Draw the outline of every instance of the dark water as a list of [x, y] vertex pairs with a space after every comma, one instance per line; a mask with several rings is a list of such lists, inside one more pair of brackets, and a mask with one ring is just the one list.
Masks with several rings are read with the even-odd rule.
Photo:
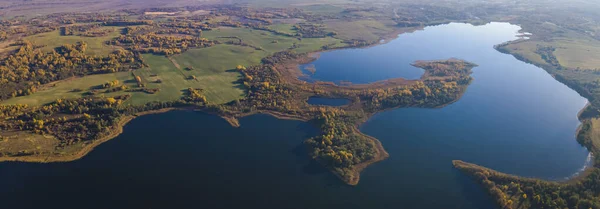
[[342, 106], [346, 105], [350, 103], [350, 100], [342, 98], [330, 98], [314, 97], [310, 97], [307, 102], [312, 105], [316, 105], [333, 106]]
[[[397, 39], [379, 47], [387, 47], [382, 53], [390, 53], [408, 61], [397, 70], [402, 70], [415, 60], [430, 59], [461, 58], [478, 64], [474, 71], [475, 80], [461, 100], [441, 109], [398, 109], [378, 114], [361, 127], [362, 131], [381, 140], [390, 155], [389, 159], [368, 168], [362, 175], [361, 181], [357, 187], [346, 186], [330, 173], [308, 159], [302, 141], [317, 132], [307, 123], [279, 120], [262, 114], [241, 119], [241, 128], [233, 128], [223, 120], [215, 116], [190, 112], [174, 112], [140, 117], [127, 125], [122, 135], [102, 145], [81, 160], [67, 163], [38, 164], [26, 163], [0, 163], [0, 200], [3, 208], [254, 208], [376, 209], [401, 208], [436, 209], [440, 208], [465, 209], [496, 208], [484, 192], [467, 177], [452, 168], [451, 160], [459, 159], [477, 163], [505, 172], [548, 179], [562, 179], [576, 173], [585, 163], [588, 152], [575, 141], [575, 130], [579, 124], [576, 115], [586, 101], [574, 92], [556, 81], [541, 69], [495, 51], [492, 46], [515, 38], [519, 27], [508, 24], [495, 23], [477, 27], [464, 24], [452, 24], [427, 28], [423, 31], [402, 35]], [[365, 60], [390, 57], [374, 53], [363, 53]], [[333, 62], [341, 66], [352, 65], [322, 56], [318, 62]]]
[[300, 79], [311, 82], [314, 81], [331, 81], [338, 84], [342, 82], [348, 82], [356, 84], [370, 83], [391, 78], [395, 78], [400, 77], [408, 79], [418, 79], [425, 72], [421, 69], [406, 64], [415, 62], [408, 57], [398, 56], [398, 48], [387, 44], [361, 49], [347, 49], [321, 53], [319, 59], [309, 64], [299, 66], [306, 76]]

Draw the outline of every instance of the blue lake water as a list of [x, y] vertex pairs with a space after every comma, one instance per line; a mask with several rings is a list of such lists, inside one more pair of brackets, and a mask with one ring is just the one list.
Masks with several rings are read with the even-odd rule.
[[[315, 76], [322, 72], [337, 72], [340, 76], [325, 80], [345, 80], [357, 83], [366, 83], [401, 76], [397, 71], [414, 70], [409, 64], [417, 60], [459, 58], [478, 64], [473, 75], [475, 79], [463, 97], [457, 102], [440, 109], [409, 108], [392, 110], [377, 114], [361, 127], [362, 132], [380, 139], [391, 157], [366, 169], [362, 174], [360, 183], [354, 187], [345, 185], [333, 175], [308, 158], [302, 141], [318, 132], [311, 125], [297, 121], [279, 120], [263, 114], [240, 119], [241, 128], [234, 128], [217, 116], [200, 113], [178, 111], [163, 114], [142, 116], [126, 126], [122, 135], [100, 146], [83, 159], [74, 162], [42, 164], [28, 163], [0, 163], [0, 200], [5, 208], [250, 208], [378, 209], [399, 208], [424, 209], [468, 209], [497, 208], [484, 192], [471, 179], [451, 167], [451, 161], [457, 158], [513, 174], [557, 180], [572, 176], [584, 166], [588, 152], [575, 141], [575, 132], [578, 125], [577, 114], [587, 101], [541, 69], [494, 50], [493, 46], [516, 38], [520, 27], [504, 23], [493, 23], [481, 26], [454, 23], [426, 28], [421, 31], [402, 35], [386, 44], [368, 48], [325, 52], [314, 64], [316, 68]], [[371, 68], [356, 72], [339, 70], [353, 68], [356, 60], [384, 62], [388, 59], [398, 59], [393, 68]], [[363, 72], [376, 74], [367, 78]], [[331, 70], [328, 66], [340, 67]]]

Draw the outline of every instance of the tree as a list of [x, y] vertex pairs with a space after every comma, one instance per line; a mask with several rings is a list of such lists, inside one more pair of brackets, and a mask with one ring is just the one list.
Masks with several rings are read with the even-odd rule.
[[114, 98], [110, 97], [106, 99], [106, 102], [111, 106], [115, 104], [116, 102], [117, 104], [117, 100]]

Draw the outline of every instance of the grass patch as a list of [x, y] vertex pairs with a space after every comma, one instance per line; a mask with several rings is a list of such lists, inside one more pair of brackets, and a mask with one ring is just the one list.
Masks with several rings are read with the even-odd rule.
[[[127, 72], [118, 72], [120, 73], [103, 74], [86, 76], [81, 78], [74, 78], [61, 81], [48, 85], [48, 87], [31, 95], [12, 98], [4, 101], [0, 104], [8, 105], [6, 104], [19, 104], [38, 105], [42, 105], [56, 101], [58, 99], [71, 99], [83, 97], [86, 92], [91, 88], [105, 83], [110, 81], [119, 80], [122, 84], [134, 78]], [[115, 93], [101, 94], [108, 97], [123, 94], [123, 92], [113, 92]], [[84, 91], [72, 91], [75, 89], [80, 89]], [[141, 94], [140, 92], [135, 94]]]
[[535, 53], [538, 46], [551, 46], [557, 49], [553, 53], [556, 57], [561, 65], [568, 68], [596, 69], [600, 69], [600, 50], [600, 41], [585, 39], [561, 38], [557, 38], [550, 41], [526, 41], [513, 44], [510, 44], [506, 47], [511, 53], [518, 54], [528, 59], [538, 63], [546, 63], [541, 57], [540, 55]]
[[293, 50], [301, 53], [306, 52], [316, 51], [320, 50], [322, 46], [330, 44], [342, 45], [341, 40], [330, 37], [322, 38], [305, 38], [300, 40], [293, 37], [281, 36], [270, 32], [259, 30], [255, 30], [247, 28], [238, 28], [222, 27], [209, 31], [203, 32], [203, 37], [212, 40], [228, 41], [234, 39], [224, 38], [220, 37], [234, 36], [239, 37], [244, 41], [242, 42], [261, 48], [270, 54], [289, 49], [295, 44], [298, 47]]
[[596, 149], [600, 148], [600, 119], [596, 118], [590, 119], [590, 121], [591, 131], [589, 135], [591, 138], [591, 145]]
[[55, 152], [55, 147], [59, 144], [59, 140], [53, 137], [27, 133], [23, 132], [9, 132], [5, 133], [0, 133], [0, 153], [8, 155], [22, 154], [45, 153], [51, 153]]
[[326, 26], [332, 30], [338, 33], [338, 37], [346, 40], [357, 39], [369, 41], [378, 41], [381, 37], [386, 35], [394, 31], [394, 27], [395, 23], [392, 21], [363, 20], [354, 21], [337, 20], [330, 20], [325, 22]]
[[272, 29], [280, 32], [292, 34], [296, 34], [296, 30], [293, 29], [293, 24], [282, 23], [280, 24], [276, 24], [268, 26]]
[[554, 53], [557, 58], [562, 65], [571, 68], [596, 69], [600, 69], [600, 41], [592, 40], [582, 40], [560, 39], [552, 43], [552, 45], [556, 46], [556, 50]]
[[[146, 94], [133, 97], [131, 102], [134, 104], [143, 104], [152, 101], [168, 101], [180, 99], [187, 88], [196, 88], [203, 89], [208, 101], [212, 103], [224, 103], [243, 98], [245, 94], [240, 84], [236, 83], [241, 76], [238, 72], [231, 70], [239, 64], [246, 65], [255, 64], [254, 61], [259, 62], [262, 57], [258, 57], [247, 60], [245, 55], [250, 48], [237, 46], [222, 45], [201, 49], [193, 49], [188, 51], [183, 54], [171, 58], [174, 62], [178, 64], [179, 68], [174, 65], [172, 61], [163, 56], [149, 55], [142, 55], [150, 67], [136, 71], [136, 75], [140, 76], [148, 88], [160, 88], [159, 92], [155, 94]], [[159, 78], [162, 83], [155, 83]], [[190, 79], [189, 76], [195, 76], [195, 79]], [[193, 70], [187, 70], [190, 66]]]
[[519, 55], [535, 63], [544, 63], [548, 64], [547, 62], [542, 59], [540, 55], [536, 53], [535, 52], [537, 48], [538, 44], [542, 43], [544, 42], [536, 41], [523, 41], [525, 42], [512, 43], [502, 48], [507, 49], [509, 53]]
[[[218, 37], [231, 36], [241, 37], [245, 43], [262, 48], [264, 50], [257, 50], [251, 47], [222, 44], [207, 48], [189, 50], [184, 53], [170, 58], [148, 54], [142, 55], [149, 67], [134, 71], [135, 75], [140, 76], [148, 89], [161, 89], [153, 94], [142, 92], [124, 92], [100, 93], [95, 96], [112, 97], [118, 95], [128, 94], [132, 96], [128, 103], [135, 105], [140, 105], [155, 101], [171, 101], [180, 99], [187, 88], [203, 89], [208, 101], [212, 103], [224, 103], [245, 97], [245, 93], [241, 85], [237, 82], [242, 76], [233, 69], [238, 65], [249, 66], [259, 64], [262, 58], [279, 51], [288, 50], [293, 44], [297, 46], [294, 50], [298, 52], [308, 52], [320, 50], [322, 46], [330, 44], [337, 46], [344, 46], [341, 40], [330, 37], [324, 38], [307, 38], [300, 40], [296, 38], [277, 35], [270, 32], [243, 28], [222, 28], [204, 32], [203, 36], [209, 39], [232, 40]], [[92, 75], [81, 78], [73, 78], [54, 83], [31, 95], [8, 99], [0, 104], [18, 104], [41, 105], [53, 102], [57, 99], [70, 99], [83, 97], [90, 89], [111, 81], [118, 80], [120, 84], [127, 85], [131, 89], [138, 88], [131, 72], [120, 72], [111, 74]], [[74, 36], [60, 36], [58, 31], [34, 35], [27, 38], [36, 44], [45, 44], [44, 50], [50, 50], [61, 45], [75, 43], [82, 40], [87, 42], [90, 47], [88, 52], [96, 54], [109, 53], [113, 50], [103, 43], [119, 33], [99, 38], [89, 38]], [[291, 29], [291, 25], [282, 24], [278, 27]], [[83, 91], [74, 91], [76, 88]]]
[[23, 38], [23, 39], [31, 42], [35, 45], [42, 45], [42, 51], [49, 52], [55, 48], [67, 44], [75, 44], [82, 41], [86, 42], [88, 45], [87, 53], [94, 55], [106, 55], [114, 51], [117, 47], [113, 46], [109, 46], [104, 43], [119, 36], [122, 29], [122, 27], [102, 27], [105, 28], [110, 28], [115, 29], [107, 35], [102, 37], [93, 37], [71, 36], [61, 36], [59, 30], [34, 35]]
[[[141, 77], [147, 88], [157, 88], [161, 90], [153, 95], [143, 92], [117, 92], [97, 94], [97, 96], [113, 97], [119, 95], [128, 94], [132, 96], [128, 103], [136, 105], [140, 105], [154, 101], [170, 101], [180, 99], [187, 88], [196, 88], [203, 89], [208, 101], [212, 103], [224, 103], [243, 98], [245, 93], [241, 85], [237, 83], [241, 76], [239, 72], [232, 70], [238, 65], [249, 66], [259, 64], [261, 59], [266, 56], [266, 52], [258, 51], [248, 47], [225, 45], [218, 45], [213, 47], [189, 50], [183, 54], [172, 57], [173, 62], [166, 57], [148, 54], [142, 55], [145, 61], [150, 67], [133, 71], [137, 75]], [[90, 89], [110, 81], [119, 80], [121, 84], [127, 85], [132, 89], [138, 87], [131, 72], [118, 72], [120, 73], [92, 75], [79, 78], [67, 79], [50, 85], [46, 88], [31, 95], [12, 98], [4, 101], [0, 104], [18, 104], [41, 105], [53, 102], [57, 99], [69, 99], [83, 97]], [[194, 75], [197, 79], [188, 79]], [[83, 91], [72, 91], [79, 88]], [[193, 70], [186, 70], [189, 66]], [[178, 69], [174, 63], [179, 64]]]

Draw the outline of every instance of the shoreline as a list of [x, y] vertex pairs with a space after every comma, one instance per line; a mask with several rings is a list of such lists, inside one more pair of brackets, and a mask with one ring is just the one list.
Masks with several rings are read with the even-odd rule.
[[[365, 169], [371, 165], [384, 160], [388, 158], [389, 154], [384, 148], [382, 144], [378, 139], [368, 135], [360, 131], [359, 127], [373, 115], [371, 115], [363, 121], [354, 125], [353, 130], [356, 133], [372, 141], [377, 151], [377, 156], [367, 161], [356, 164], [352, 170], [353, 177], [350, 179], [346, 179], [341, 175], [337, 172], [329, 167], [325, 164], [321, 162], [317, 161], [318, 162], [345, 183], [352, 186], [356, 186], [360, 179], [360, 173]], [[293, 120], [305, 122], [309, 123], [311, 119], [306, 117], [298, 117], [273, 111], [255, 111], [240, 115], [237, 117], [231, 116], [228, 117], [224, 116], [220, 116], [228, 122], [234, 127], [240, 127], [241, 125], [238, 120], [238, 117], [241, 118], [245, 117], [259, 114], [263, 114], [268, 115], [281, 120]]]
[[122, 134], [126, 125], [133, 120], [140, 116], [148, 115], [153, 114], [159, 114], [171, 111], [178, 110], [185, 110], [185, 108], [166, 108], [164, 109], [147, 111], [139, 113], [135, 115], [129, 116], [125, 116], [120, 119], [115, 126], [107, 135], [95, 140], [88, 144], [83, 145], [83, 148], [74, 154], [70, 155], [59, 155], [51, 156], [53, 155], [37, 156], [33, 155], [25, 156], [8, 157], [6, 156], [0, 157], [0, 163], [5, 162], [14, 162], [37, 163], [47, 163], [68, 162], [75, 161], [80, 159], [84, 157], [92, 151], [98, 146], [117, 137]]
[[[589, 95], [585, 95], [584, 93], [580, 92], [570, 84], [565, 82], [550, 71], [554, 69], [546, 69], [551, 67], [544, 64], [534, 62], [521, 56], [517, 54], [510, 53], [510, 51], [501, 48], [513, 43], [515, 43], [529, 40], [531, 39], [517, 39], [519, 40], [510, 41], [499, 44], [493, 47], [494, 49], [501, 53], [513, 56], [517, 60], [533, 65], [543, 70], [557, 81], [562, 84], [566, 86], [587, 100], [586, 105], [580, 109], [576, 116], [580, 123], [575, 132], [575, 139], [580, 146], [586, 147], [586, 149], [590, 154], [594, 155], [599, 154], [592, 150], [581, 143], [577, 140], [577, 136], [581, 135], [582, 128], [585, 122], [590, 119], [585, 118], [581, 118], [582, 114], [592, 105], [590, 101]], [[567, 183], [573, 183], [582, 179], [588, 176], [595, 167], [600, 165], [597, 165], [593, 159], [589, 166], [582, 171], [576, 171], [573, 176], [569, 176], [567, 180], [561, 181], [552, 181], [550, 182]], [[536, 179], [543, 180], [538, 178], [533, 178]], [[525, 178], [524, 176], [519, 178]]]
[[[157, 114], [175, 110], [181, 110], [187, 108], [166, 108], [164, 109], [143, 112], [129, 116], [125, 116], [118, 122], [117, 127], [105, 136], [93, 141], [89, 144], [83, 145], [84, 147], [75, 154], [62, 156], [32, 156], [10, 157], [0, 157], [0, 162], [11, 161], [48, 163], [53, 162], [65, 162], [77, 160], [85, 156], [96, 147], [103, 143], [120, 135], [123, 131], [124, 126], [131, 121], [139, 116], [150, 114]], [[371, 165], [389, 158], [389, 154], [385, 149], [379, 140], [360, 131], [360, 126], [366, 122], [377, 113], [399, 108], [400, 107], [391, 107], [371, 113], [367, 113], [362, 119], [352, 126], [352, 131], [370, 141], [374, 146], [376, 154], [373, 158], [357, 164], [350, 169], [350, 175], [345, 176], [323, 162], [319, 162], [341, 180], [349, 185], [357, 185], [360, 179], [361, 172]], [[234, 113], [230, 115], [211, 112], [210, 109], [203, 108], [192, 110], [196, 111], [200, 111], [216, 115], [224, 119], [233, 127], [240, 127], [239, 118], [257, 114], [266, 114], [278, 119], [289, 120], [297, 120], [307, 122], [314, 118], [312, 117], [297, 115], [292, 115], [271, 110], [259, 110], [246, 113]], [[308, 53], [303, 57], [287, 63], [280, 63], [279, 66], [284, 68], [276, 70], [281, 76], [281, 80], [295, 84], [306, 85], [306, 82], [299, 80], [297, 76], [303, 74], [298, 65], [305, 63], [309, 63], [317, 59], [319, 55], [322, 51]], [[421, 78], [413, 80], [407, 80], [403, 78], [394, 78], [367, 84], [353, 84], [346, 86], [330, 85], [319, 83], [326, 88], [344, 89], [348, 90], [359, 89], [373, 89], [388, 88], [403, 85], [410, 85], [427, 79], [431, 76], [425, 73]], [[363, 47], [347, 47], [350, 48], [367, 48], [387, 43], [395, 39], [399, 35], [408, 31], [413, 32], [422, 28], [416, 28], [401, 28], [388, 35], [388, 37], [395, 37]], [[422, 107], [425, 108], [442, 108], [459, 100], [464, 94], [468, 84], [461, 89], [462, 92], [453, 100], [447, 103], [433, 107]], [[338, 48], [323, 51], [343, 50], [347, 48]], [[417, 60], [414, 64], [421, 62], [426, 62], [426, 60]]]
[[[475, 168], [495, 173], [502, 176], [505, 176], [524, 181], [541, 181], [565, 185], [571, 185], [579, 183], [591, 175], [600, 165], [598, 160], [595, 161], [598, 150], [594, 149], [593, 145], [590, 146], [585, 144], [579, 140], [579, 135], [586, 134], [592, 135], [593, 133], [584, 132], [583, 126], [587, 123], [591, 123], [592, 118], [581, 118], [582, 114], [592, 105], [590, 101], [591, 96], [584, 94], [587, 92], [580, 92], [578, 88], [564, 81], [551, 72], [553, 69], [547, 69], [552, 67], [540, 63], [536, 63], [517, 54], [509, 53], [511, 52], [502, 48], [502, 47], [515, 42], [526, 41], [520, 38], [519, 40], [507, 42], [494, 46], [494, 49], [501, 53], [513, 56], [516, 59], [523, 62], [531, 64], [543, 70], [551, 76], [557, 81], [578, 93], [579, 95], [587, 100], [586, 104], [576, 115], [580, 123], [575, 132], [575, 141], [589, 152], [588, 157], [584, 163], [584, 167], [562, 180], [549, 180], [533, 177], [526, 177], [505, 173], [488, 168], [487, 167], [459, 160], [453, 160], [452, 163], [453, 167], [468, 175], [473, 175], [469, 172], [465, 172], [464, 168]], [[588, 162], [589, 159], [592, 162]], [[482, 183], [478, 182], [476, 183], [480, 184]]]

